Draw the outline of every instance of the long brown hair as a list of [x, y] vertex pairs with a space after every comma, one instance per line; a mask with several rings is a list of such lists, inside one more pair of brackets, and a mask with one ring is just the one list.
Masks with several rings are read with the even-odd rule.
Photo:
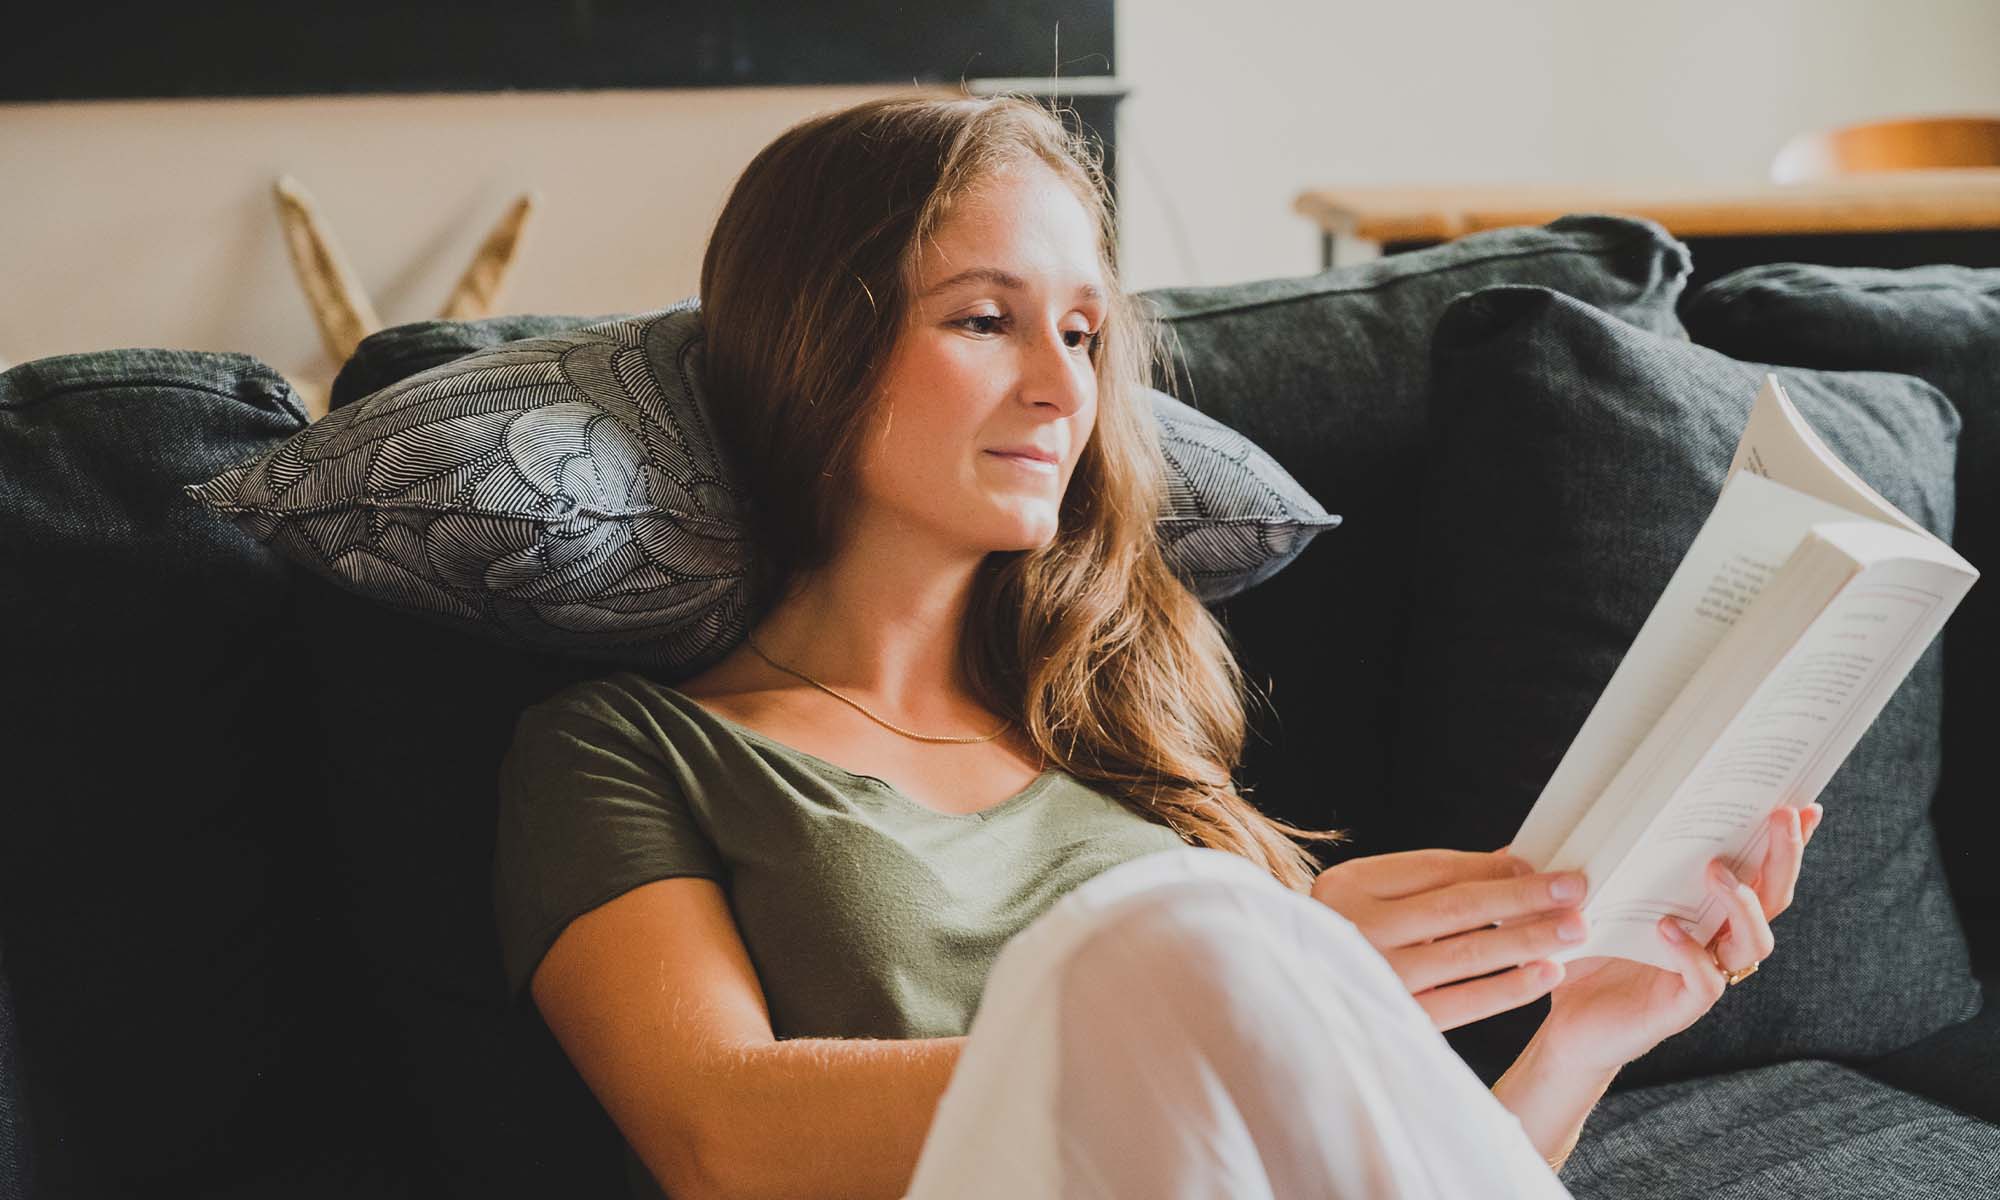
[[1166, 563], [1153, 527], [1166, 501], [1165, 463], [1143, 392], [1161, 348], [1159, 326], [1118, 284], [1112, 207], [1096, 145], [1029, 97], [888, 97], [814, 117], [791, 127], [753, 158], [735, 184], [707, 245], [699, 284], [705, 339], [702, 373], [720, 431], [753, 501], [747, 516], [759, 559], [750, 585], [752, 610], [762, 615], [832, 553], [854, 497], [849, 487], [871, 399], [902, 325], [923, 247], [960, 198], [1010, 162], [1039, 158], [1067, 182], [1097, 226], [1099, 264], [1111, 300], [1093, 357], [1099, 401], [1096, 423], [1067, 484], [1055, 537], [1039, 549], [989, 552], [976, 575], [961, 644], [963, 672], [982, 704], [1015, 720], [1055, 765], [1198, 845], [1234, 852], [1259, 863], [1292, 890], [1308, 890], [1318, 863], [1293, 839], [1346, 842], [1347, 831], [1302, 829], [1262, 814], [1232, 780], [1246, 741], [1245, 681], [1226, 631]]

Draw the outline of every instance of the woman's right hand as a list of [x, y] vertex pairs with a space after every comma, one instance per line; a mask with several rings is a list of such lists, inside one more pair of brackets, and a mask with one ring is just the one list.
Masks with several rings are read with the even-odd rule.
[[1549, 992], [1564, 976], [1564, 966], [1538, 957], [1571, 944], [1559, 936], [1566, 923], [1583, 935], [1585, 917], [1575, 910], [1586, 893], [1580, 885], [1574, 898], [1557, 898], [1550, 885], [1564, 877], [1583, 881], [1581, 872], [1538, 873], [1503, 849], [1489, 853], [1443, 849], [1428, 849], [1358, 857], [1327, 868], [1315, 878], [1310, 895], [1350, 920], [1389, 963], [1441, 1032], [1523, 1005]]

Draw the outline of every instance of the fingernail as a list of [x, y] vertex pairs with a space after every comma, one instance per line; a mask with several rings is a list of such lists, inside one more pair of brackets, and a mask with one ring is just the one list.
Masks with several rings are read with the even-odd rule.
[[1583, 879], [1575, 875], [1563, 875], [1554, 880], [1550, 886], [1551, 897], [1558, 900], [1572, 900], [1580, 897], [1584, 891]]
[[1738, 883], [1736, 876], [1724, 865], [1718, 862], [1711, 864], [1709, 872], [1710, 879], [1718, 885], [1726, 889], [1733, 889]]
[[1582, 941], [1586, 932], [1586, 923], [1581, 913], [1572, 913], [1561, 921], [1557, 927], [1557, 934], [1560, 940], [1567, 942]]
[[1796, 844], [1803, 841], [1803, 815], [1799, 809], [1793, 807], [1788, 809], [1787, 827], [1788, 835], [1792, 843]]
[[1661, 930], [1670, 940], [1677, 941], [1684, 940], [1686, 935], [1679, 922], [1670, 917], [1665, 919]]

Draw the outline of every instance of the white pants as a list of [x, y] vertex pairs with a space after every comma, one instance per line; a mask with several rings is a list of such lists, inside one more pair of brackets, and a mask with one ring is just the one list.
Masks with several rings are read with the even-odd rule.
[[1260, 1200], [1569, 1197], [1516, 1119], [1456, 1054], [1389, 965], [1349, 920], [1231, 852], [1191, 847], [1131, 859], [1085, 882], [1011, 939], [994, 961], [966, 1043], [922, 1149], [907, 1200], [1094, 1200], [1105, 1198]]

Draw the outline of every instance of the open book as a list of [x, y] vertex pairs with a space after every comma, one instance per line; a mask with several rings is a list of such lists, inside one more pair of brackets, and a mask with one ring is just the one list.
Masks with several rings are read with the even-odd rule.
[[1978, 577], [1975, 567], [1872, 490], [1813, 433], [1773, 375], [1766, 374], [1718, 501], [1507, 851], [1544, 871], [1581, 869], [1587, 877], [1587, 940], [1544, 957], [1617, 956], [1677, 970], [1655, 926], [1661, 915], [1675, 915], [1698, 944], [1706, 945], [1730, 914], [1705, 879], [1706, 863], [1719, 856], [1747, 883], [1758, 874], [1767, 848], [1770, 815], [1780, 805], [1812, 803]]

